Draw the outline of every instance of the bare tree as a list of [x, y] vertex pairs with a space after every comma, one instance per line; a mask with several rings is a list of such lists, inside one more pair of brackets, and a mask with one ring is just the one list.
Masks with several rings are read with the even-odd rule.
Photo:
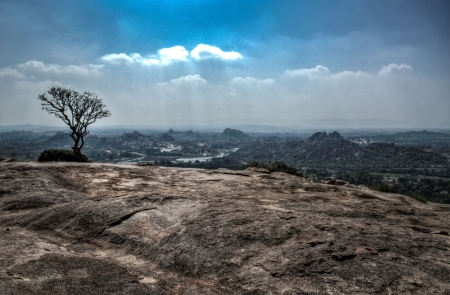
[[88, 161], [82, 154], [81, 151], [84, 145], [84, 137], [88, 134], [87, 127], [97, 120], [111, 115], [110, 111], [103, 108], [107, 107], [102, 102], [94, 93], [87, 92], [81, 93], [77, 92], [72, 89], [67, 89], [57, 86], [53, 86], [46, 92], [52, 97], [47, 97], [45, 93], [38, 96], [38, 99], [42, 101], [42, 109], [47, 111], [49, 114], [53, 114], [58, 118], [68, 125], [72, 132], [71, 136], [74, 141], [74, 145], [72, 149], [74, 153], [80, 161]]

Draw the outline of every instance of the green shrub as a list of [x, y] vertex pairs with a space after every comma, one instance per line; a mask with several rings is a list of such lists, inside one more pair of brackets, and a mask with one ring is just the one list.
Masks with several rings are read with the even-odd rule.
[[391, 193], [395, 193], [400, 194], [400, 189], [396, 186], [394, 186], [382, 183], [378, 183], [378, 184], [369, 187], [369, 188], [376, 191]]
[[302, 173], [298, 171], [298, 169], [292, 166], [290, 166], [282, 162], [277, 161], [273, 163], [269, 162], [267, 163], [252, 161], [246, 165], [246, 168], [253, 167], [265, 168], [266, 169], [272, 172], [282, 172], [298, 176], [303, 176], [303, 174]]
[[427, 203], [427, 200], [421, 196], [413, 192], [409, 191], [402, 194], [405, 195], [417, 200], [423, 203]]
[[[81, 162], [76, 156], [72, 150], [56, 149], [47, 149], [49, 150], [44, 150], [40, 155], [38, 159], [38, 161], [43, 162], [49, 161], [74, 162]], [[87, 162], [88, 161], [89, 161], [86, 155], [84, 153], [83, 156]]]
[[427, 203], [427, 201], [421, 196], [413, 192], [409, 191], [403, 191], [397, 186], [388, 185], [383, 183], [381, 183], [368, 187], [371, 189], [377, 191], [391, 193], [401, 194], [410, 197], [419, 201], [423, 203]]

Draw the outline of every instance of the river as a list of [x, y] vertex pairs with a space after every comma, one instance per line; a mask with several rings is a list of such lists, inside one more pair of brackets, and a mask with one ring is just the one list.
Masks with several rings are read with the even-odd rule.
[[[236, 152], [239, 148], [234, 148], [232, 149], [224, 150], [217, 155], [215, 156], [196, 157], [190, 158], [182, 158], [176, 159], [176, 161], [186, 163], [190, 161], [193, 162], [197, 161], [202, 162], [204, 162], [212, 159], [213, 158], [220, 158], [228, 155], [232, 152]], [[134, 164], [138, 163], [144, 159], [144, 157], [140, 157], [128, 160], [119, 162], [116, 164]]]
[[182, 158], [176, 159], [176, 161], [185, 163], [190, 161], [193, 162], [197, 161], [202, 162], [204, 162], [212, 159], [213, 158], [218, 158], [223, 157], [228, 155], [232, 152], [236, 152], [238, 149], [239, 148], [234, 148], [232, 149], [226, 150], [222, 152], [218, 155], [214, 156], [204, 157], [184, 158]]

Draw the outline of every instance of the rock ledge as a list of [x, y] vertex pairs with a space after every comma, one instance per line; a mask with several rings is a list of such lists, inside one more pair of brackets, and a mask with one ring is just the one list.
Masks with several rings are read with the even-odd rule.
[[333, 185], [310, 183], [306, 179], [282, 173], [263, 173], [256, 171], [209, 170], [99, 164], [0, 162], [0, 250], [0, 294], [450, 294], [450, 205], [424, 204], [405, 196], [377, 192], [350, 185]]

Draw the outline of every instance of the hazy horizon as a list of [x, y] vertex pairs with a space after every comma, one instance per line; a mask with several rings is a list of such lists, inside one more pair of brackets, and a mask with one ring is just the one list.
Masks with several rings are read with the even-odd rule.
[[[155, 132], [166, 132], [171, 129], [177, 132], [185, 132], [191, 130], [199, 132], [221, 132], [226, 128], [237, 129], [246, 132], [260, 132], [264, 133], [279, 132], [283, 133], [296, 132], [304, 133], [322, 131], [332, 132], [330, 131], [346, 132], [361, 131], [388, 132], [421, 131], [442, 132], [446, 133], [450, 131], [449, 127], [432, 124], [424, 125], [413, 125], [404, 122], [395, 125], [392, 123], [400, 123], [388, 121], [382, 124], [368, 120], [367, 122], [356, 120], [341, 120], [337, 121], [329, 120], [312, 121], [308, 124], [298, 125], [241, 124], [204, 124], [186, 125], [168, 124], [136, 125], [91, 125], [88, 129], [94, 134], [97, 132], [109, 131], [134, 132], [132, 131]], [[47, 131], [65, 131], [69, 132], [67, 125], [61, 124], [55, 125], [40, 125], [34, 124], [0, 125], [0, 132], [21, 131], [46, 132]]]
[[111, 117], [101, 120], [92, 127], [123, 126], [233, 126], [245, 125], [296, 126], [300, 128], [399, 128], [450, 128], [450, 58], [449, 18], [450, 2], [443, 0], [428, 2], [419, 0], [379, 1], [277, 1], [269, 0], [229, 1], [220, 0], [98, 1], [58, 1], [5, 0], [0, 3], [0, 27], [3, 41], [0, 45], [0, 126], [30, 124], [49, 126], [64, 126], [61, 121], [41, 110], [37, 97], [54, 85], [97, 93], [112, 113]]

